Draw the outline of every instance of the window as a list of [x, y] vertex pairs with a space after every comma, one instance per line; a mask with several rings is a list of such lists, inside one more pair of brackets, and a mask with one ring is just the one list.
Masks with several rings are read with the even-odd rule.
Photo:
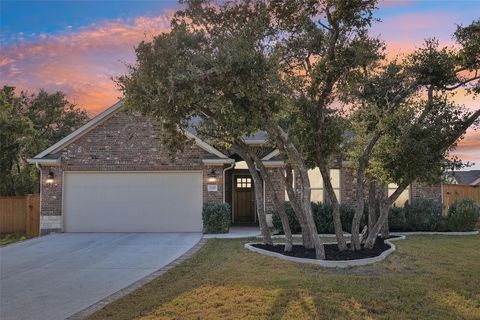
[[[324, 187], [323, 178], [318, 168], [308, 170], [308, 174], [310, 182], [311, 190], [311, 202], [324, 202], [327, 196], [324, 191]], [[330, 175], [331, 183], [338, 200], [340, 201], [340, 169], [330, 169]], [[284, 199], [288, 200], [288, 195], [286, 194]]]
[[248, 167], [245, 161], [239, 161], [235, 163], [235, 169], [248, 169]]
[[331, 169], [330, 172], [330, 177], [333, 189], [338, 201], [340, 202], [341, 201], [340, 182], [340, 169]]
[[239, 188], [251, 188], [251, 178], [245, 177], [241, 177], [243, 178], [236, 178], [236, 187]]
[[310, 181], [311, 193], [311, 201], [314, 202], [324, 202], [324, 188], [323, 179], [319, 169], [315, 168], [316, 169], [312, 169], [308, 170], [308, 176]]
[[[394, 203], [393, 206], [398, 207], [404, 207], [406, 202], [409, 201], [410, 201], [410, 186], [403, 191]], [[398, 187], [398, 185], [394, 183], [390, 183], [389, 185], [388, 183], [388, 196], [392, 195]]]

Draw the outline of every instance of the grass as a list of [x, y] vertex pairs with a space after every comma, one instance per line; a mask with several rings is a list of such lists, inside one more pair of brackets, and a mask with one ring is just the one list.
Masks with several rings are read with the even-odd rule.
[[0, 246], [10, 244], [19, 241], [25, 240], [28, 238], [22, 233], [12, 233], [10, 234], [1, 234], [0, 237]]
[[144, 320], [163, 319], [410, 319], [480, 319], [480, 236], [464, 237], [442, 236], [410, 236], [405, 240], [396, 242], [397, 250], [384, 261], [375, 265], [342, 270], [335, 270], [283, 261], [248, 251], [242, 247], [246, 239], [212, 239], [192, 258], [130, 294], [106, 306], [88, 319], [140, 319]]

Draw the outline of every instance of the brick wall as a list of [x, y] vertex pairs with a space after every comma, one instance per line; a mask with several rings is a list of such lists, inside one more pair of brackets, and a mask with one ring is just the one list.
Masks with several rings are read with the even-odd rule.
[[275, 207], [273, 201], [275, 192], [279, 200], [285, 200], [285, 185], [283, 175], [283, 169], [279, 168], [267, 168], [268, 171], [274, 186], [274, 191], [266, 186], [265, 195], [265, 208], [266, 212], [275, 211]]
[[442, 193], [441, 184], [439, 184], [431, 186], [423, 184], [418, 183], [414, 182], [411, 186], [410, 196], [412, 200], [420, 198], [426, 198], [441, 201], [442, 195]]
[[[42, 193], [41, 212], [43, 219], [42, 232], [57, 231], [61, 228], [62, 202], [62, 172], [67, 171], [159, 171], [202, 170], [204, 183], [203, 197], [204, 201], [217, 202], [223, 202], [222, 177], [223, 165], [206, 166], [201, 162], [204, 157], [210, 154], [195, 144], [187, 147], [184, 151], [171, 156], [166, 149], [162, 147], [159, 139], [160, 131], [158, 124], [148, 118], [129, 111], [120, 111], [104, 122], [69, 145], [60, 152], [61, 160], [61, 167], [43, 167], [41, 186]], [[216, 172], [216, 182], [208, 182], [208, 172], [212, 167]], [[50, 169], [54, 172], [55, 178], [52, 184], [46, 183], [46, 177]], [[214, 192], [207, 192], [207, 184], [216, 184], [219, 188]]]
[[[354, 183], [355, 179], [353, 170], [345, 167], [341, 169], [341, 194], [342, 202], [351, 206], [354, 207], [356, 206], [356, 188]], [[439, 184], [431, 186], [414, 182], [410, 187], [410, 200], [421, 198], [435, 199], [436, 200], [441, 201], [441, 185]], [[366, 186], [365, 195], [365, 199], [368, 199], [368, 186]]]

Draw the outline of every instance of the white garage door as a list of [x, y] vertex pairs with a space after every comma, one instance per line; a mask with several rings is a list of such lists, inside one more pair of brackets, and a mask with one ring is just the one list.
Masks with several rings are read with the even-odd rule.
[[142, 172], [138, 173], [114, 172], [66, 172], [64, 176], [64, 200], [63, 207], [65, 232], [202, 232], [202, 172]]

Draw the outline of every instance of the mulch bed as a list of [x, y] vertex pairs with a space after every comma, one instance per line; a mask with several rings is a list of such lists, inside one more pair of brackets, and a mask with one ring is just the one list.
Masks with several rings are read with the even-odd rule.
[[[377, 238], [377, 241], [372, 249], [367, 249], [363, 248], [359, 251], [352, 251], [348, 250], [339, 252], [337, 244], [324, 244], [325, 249], [326, 260], [338, 261], [341, 260], [352, 260], [370, 258], [378, 256], [383, 252], [391, 248], [382, 238]], [[302, 258], [315, 259], [315, 250], [306, 248], [302, 245], [294, 245], [292, 251], [288, 252], [284, 252], [284, 245], [282, 244], [267, 245], [263, 244], [253, 244], [254, 247], [294, 257]]]

